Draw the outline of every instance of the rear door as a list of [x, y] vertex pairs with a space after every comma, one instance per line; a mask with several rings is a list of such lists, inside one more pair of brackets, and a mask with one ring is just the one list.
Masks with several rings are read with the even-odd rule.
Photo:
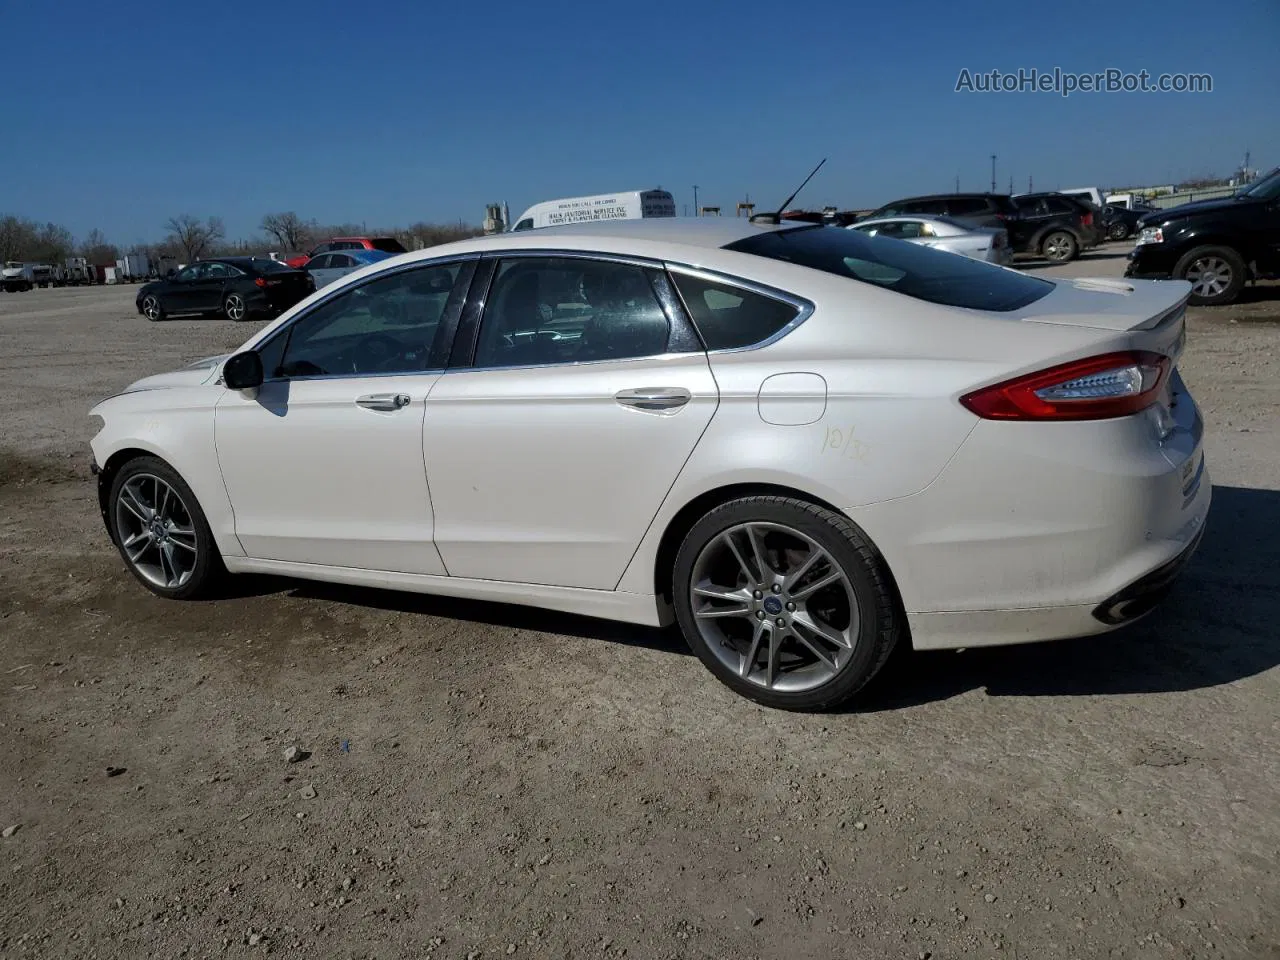
[[428, 396], [424, 430], [427, 471], [436, 518], [435, 542], [451, 576], [612, 590], [718, 405], [718, 393], [705, 352], [675, 300], [667, 275], [656, 264], [578, 256], [506, 255], [484, 261], [493, 278], [462, 324], [451, 367]]

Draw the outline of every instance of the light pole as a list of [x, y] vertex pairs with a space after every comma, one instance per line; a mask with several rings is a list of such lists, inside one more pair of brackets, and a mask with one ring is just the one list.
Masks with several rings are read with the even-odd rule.
[[700, 216], [698, 204], [698, 185], [693, 185], [694, 201], [694, 216]]
[[996, 155], [992, 154], [990, 158], [991, 160], [991, 192], [995, 194], [996, 188]]

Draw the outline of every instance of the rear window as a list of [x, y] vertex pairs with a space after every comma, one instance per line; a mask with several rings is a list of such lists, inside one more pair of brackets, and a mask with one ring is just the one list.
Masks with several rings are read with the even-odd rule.
[[1032, 277], [966, 257], [907, 242], [863, 234], [859, 231], [832, 227], [817, 227], [765, 232], [728, 244], [727, 249], [791, 263], [888, 289], [912, 298], [948, 306], [1002, 312], [1017, 310], [1047, 295], [1055, 287], [1052, 282]]
[[396, 254], [407, 252], [405, 247], [398, 241], [394, 238], [388, 237], [382, 238], [373, 238], [370, 242], [373, 249], [384, 252]]
[[261, 274], [293, 272], [293, 269], [283, 262], [269, 259], [252, 260], [252, 269]]
[[692, 319], [708, 350], [735, 349], [759, 344], [778, 333], [798, 316], [799, 310], [789, 303], [732, 285], [674, 271], [671, 276]]

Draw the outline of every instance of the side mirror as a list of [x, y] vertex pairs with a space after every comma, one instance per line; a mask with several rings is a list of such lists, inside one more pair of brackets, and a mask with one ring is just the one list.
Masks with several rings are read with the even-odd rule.
[[229, 389], [240, 390], [257, 388], [263, 384], [264, 372], [261, 357], [256, 351], [246, 351], [228, 358], [223, 369], [223, 381]]

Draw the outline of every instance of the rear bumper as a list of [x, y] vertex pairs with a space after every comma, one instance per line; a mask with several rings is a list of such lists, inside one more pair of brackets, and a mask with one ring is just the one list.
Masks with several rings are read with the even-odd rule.
[[845, 511], [880, 548], [901, 594], [916, 649], [935, 649], [1034, 642], [1107, 632], [1150, 611], [1169, 589], [1199, 542], [1210, 506], [1211, 488], [1201, 449], [1202, 422], [1188, 393], [1178, 409], [1179, 428], [1163, 439], [1154, 417], [1143, 414], [1114, 420], [1044, 425], [981, 421], [947, 467], [927, 489], [914, 496]]

